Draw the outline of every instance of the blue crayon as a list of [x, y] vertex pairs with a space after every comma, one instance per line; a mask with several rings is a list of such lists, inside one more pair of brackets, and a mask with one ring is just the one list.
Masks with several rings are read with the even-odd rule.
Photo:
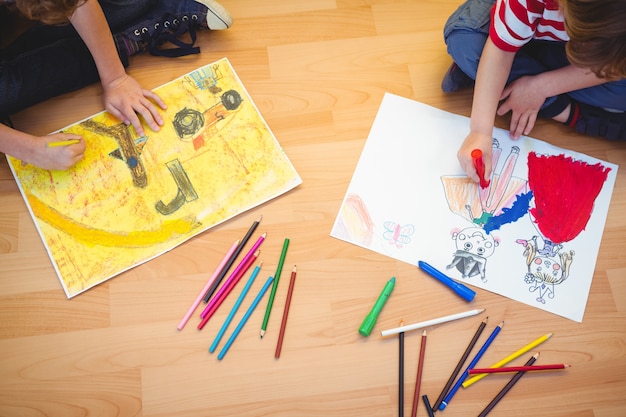
[[468, 302], [471, 302], [476, 294], [473, 290], [456, 281], [444, 274], [425, 262], [421, 261], [418, 261], [418, 266], [423, 270], [447, 286], [452, 290], [459, 296]]

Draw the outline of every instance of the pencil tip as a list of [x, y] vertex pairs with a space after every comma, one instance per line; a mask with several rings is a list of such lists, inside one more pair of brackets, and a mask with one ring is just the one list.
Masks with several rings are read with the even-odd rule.
[[262, 339], [265, 333], [264, 329], [263, 331], [262, 329], [260, 333], [260, 338]]
[[422, 335], [425, 336], [427, 336], [427, 332], [428, 331], [424, 330]]
[[263, 216], [264, 215], [260, 215], [258, 218], [257, 222], [260, 222], [262, 220]]
[[538, 352], [536, 353], [532, 356], [536, 359], [539, 357], [540, 353], [541, 352]]
[[292, 272], [297, 272], [297, 269], [295, 264], [292, 270]]

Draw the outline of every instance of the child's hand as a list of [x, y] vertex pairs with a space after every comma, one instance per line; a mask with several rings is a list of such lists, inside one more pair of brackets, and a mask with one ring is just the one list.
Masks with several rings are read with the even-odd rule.
[[490, 180], [492, 169], [492, 139], [490, 135], [481, 134], [474, 132], [470, 132], [458, 151], [457, 157], [463, 170], [466, 172], [467, 176], [475, 182], [478, 183], [480, 179], [476, 170], [471, 154], [474, 149], [479, 149], [482, 151], [484, 166], [485, 164], [485, 179]]
[[143, 137], [144, 131], [137, 114], [140, 114], [151, 129], [157, 132], [163, 124], [163, 120], [154, 104], [155, 102], [162, 109], [166, 108], [165, 104], [159, 96], [151, 91], [143, 89], [134, 78], [124, 74], [124, 75], [103, 86], [104, 90], [104, 100], [106, 110], [126, 124], [128, 125], [132, 124], [137, 134]]
[[[41, 137], [35, 137], [33, 142], [34, 148], [31, 155], [33, 157], [24, 161], [48, 170], [67, 170], [83, 159], [86, 146], [84, 141], [81, 136], [74, 134], [58, 133], [52, 135]], [[60, 141], [75, 140], [80, 140], [74, 144], [59, 146], [48, 146], [48, 143]]]
[[504, 88], [500, 100], [504, 100], [497, 110], [497, 114], [502, 116], [511, 110], [510, 134], [511, 138], [515, 140], [519, 139], [522, 134], [528, 135], [534, 126], [539, 111], [546, 98], [545, 94], [537, 83], [540, 80], [534, 76], [525, 76], [514, 81]]

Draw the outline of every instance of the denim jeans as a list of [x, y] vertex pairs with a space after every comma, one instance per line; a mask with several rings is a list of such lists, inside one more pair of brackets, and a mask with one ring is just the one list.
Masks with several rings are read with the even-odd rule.
[[[444, 27], [444, 38], [448, 52], [461, 70], [472, 79], [476, 79], [478, 64], [485, 43], [489, 34], [490, 10], [496, 0], [466, 0], [450, 17]], [[508, 79], [507, 84], [523, 76], [534, 75], [569, 65], [565, 50], [565, 43], [552, 41], [532, 40], [523, 47], [516, 53]], [[603, 84], [598, 86], [577, 90], [567, 93], [572, 99], [594, 106], [622, 111], [626, 111], [626, 80], [622, 80]], [[545, 109], [553, 104], [557, 105], [557, 97], [548, 97], [541, 108]], [[570, 100], [558, 100], [559, 104], [564, 103], [562, 111]]]
[[[0, 52], [0, 116], [6, 116], [30, 106], [58, 95], [82, 88], [99, 80], [98, 72], [90, 52], [72, 26], [69, 24], [61, 26], [38, 25], [29, 30]], [[134, 22], [143, 20], [146, 13], [153, 11], [159, 0], [99, 0], [113, 34], [132, 26]], [[118, 47], [118, 53], [124, 66], [128, 66], [128, 56]]]

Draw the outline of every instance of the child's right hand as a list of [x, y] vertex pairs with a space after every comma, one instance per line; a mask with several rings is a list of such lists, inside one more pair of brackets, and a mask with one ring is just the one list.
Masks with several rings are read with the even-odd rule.
[[[25, 161], [33, 164], [41, 168], [49, 170], [67, 170], [83, 159], [86, 146], [84, 141], [81, 136], [75, 134], [63, 133], [58, 133], [50, 135], [36, 138], [35, 149], [33, 150], [32, 159]], [[78, 139], [80, 142], [70, 145], [49, 147], [48, 143], [53, 142], [71, 140]]]
[[459, 149], [457, 155], [457, 157], [462, 168], [466, 172], [467, 176], [475, 182], [478, 183], [480, 180], [473, 161], [471, 154], [474, 149], [480, 149], [482, 152], [483, 161], [485, 166], [485, 179], [490, 180], [492, 169], [492, 139], [490, 135], [486, 135], [475, 132], [470, 132]]

